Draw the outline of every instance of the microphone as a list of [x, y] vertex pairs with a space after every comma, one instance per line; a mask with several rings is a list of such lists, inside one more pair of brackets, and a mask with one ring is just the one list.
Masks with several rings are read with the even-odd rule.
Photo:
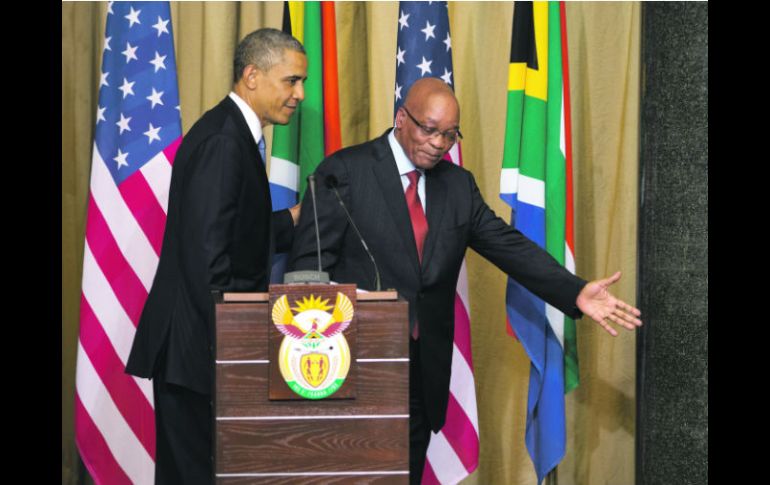
[[325, 179], [325, 184], [327, 188], [333, 191], [348, 220], [358, 237], [365, 251], [369, 257], [373, 265], [375, 273], [375, 291], [380, 291], [381, 289], [380, 274], [374, 258], [365, 241], [350, 214], [337, 189], [338, 181], [334, 175], [330, 174]]
[[309, 283], [329, 283], [329, 273], [322, 271], [321, 250], [318, 220], [316, 205], [315, 188], [315, 175], [310, 173], [308, 180], [313, 206], [313, 210], [317, 249], [318, 267], [318, 271], [297, 271], [285, 273], [284, 278], [284, 284]]
[[315, 175], [311, 173], [308, 177], [308, 180], [311, 193], [311, 197], [313, 202], [313, 209], [315, 230], [316, 236], [317, 248], [318, 272], [321, 273], [322, 271], [321, 250], [317, 211], [316, 203], [315, 182]]

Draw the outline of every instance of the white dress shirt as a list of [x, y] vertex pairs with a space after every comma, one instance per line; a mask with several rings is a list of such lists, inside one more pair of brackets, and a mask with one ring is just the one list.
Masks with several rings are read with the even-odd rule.
[[263, 136], [260, 120], [256, 114], [245, 101], [234, 92], [231, 91], [228, 95], [236, 104], [240, 110], [242, 112], [256, 144], [258, 145]]
[[418, 180], [418, 194], [424, 212], [427, 216], [425, 189], [425, 171], [414, 166], [405, 153], [394, 134], [396, 130], [392, 130], [388, 136], [388, 140], [396, 162], [401, 179], [404, 192], [406, 191], [410, 183], [409, 179], [406, 174], [415, 170], [417, 170], [422, 174]]

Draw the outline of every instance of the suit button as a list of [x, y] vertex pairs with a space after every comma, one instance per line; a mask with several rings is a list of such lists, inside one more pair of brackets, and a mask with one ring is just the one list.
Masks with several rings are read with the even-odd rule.
[[423, 292], [419, 292], [417, 296], [418, 296], [418, 299], [422, 299], [424, 298], [424, 294]]

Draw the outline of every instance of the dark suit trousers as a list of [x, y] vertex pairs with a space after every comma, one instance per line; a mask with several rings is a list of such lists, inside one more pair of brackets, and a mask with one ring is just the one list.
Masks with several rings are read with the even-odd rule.
[[200, 394], [184, 387], [164, 382], [161, 378], [154, 378], [153, 383], [156, 426], [156, 462], [155, 481], [156, 485], [209, 484], [213, 483], [212, 423], [211, 396]]
[[410, 416], [409, 420], [410, 428], [410, 485], [419, 485], [421, 480], [426, 458], [426, 453], [430, 435], [430, 425], [425, 409], [420, 368], [420, 351], [418, 342], [410, 338]]

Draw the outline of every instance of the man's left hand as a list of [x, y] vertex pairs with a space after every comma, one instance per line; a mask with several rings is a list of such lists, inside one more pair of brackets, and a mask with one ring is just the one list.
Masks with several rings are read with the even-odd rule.
[[617, 298], [608, 291], [609, 287], [620, 279], [622, 272], [617, 272], [612, 276], [608, 278], [589, 282], [580, 292], [577, 299], [577, 305], [580, 310], [599, 324], [609, 333], [614, 336], [618, 335], [617, 331], [610, 325], [609, 320], [629, 330], [633, 330], [642, 325], [642, 321], [638, 318], [641, 314], [640, 310]]

